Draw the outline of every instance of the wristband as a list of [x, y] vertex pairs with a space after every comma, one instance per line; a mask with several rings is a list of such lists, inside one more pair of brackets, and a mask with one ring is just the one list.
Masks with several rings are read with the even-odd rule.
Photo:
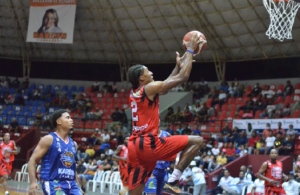
[[195, 53], [191, 50], [189, 49], [188, 49], [186, 50], [190, 52], [193, 54]]

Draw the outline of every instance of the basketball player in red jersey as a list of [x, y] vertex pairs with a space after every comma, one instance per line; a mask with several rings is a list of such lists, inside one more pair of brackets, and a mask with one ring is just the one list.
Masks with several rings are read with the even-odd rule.
[[183, 194], [178, 187], [177, 184], [182, 173], [196, 155], [201, 147], [203, 142], [203, 138], [198, 136], [184, 136], [158, 137], [157, 134], [159, 126], [159, 95], [164, 95], [172, 88], [188, 80], [192, 68], [193, 56], [193, 52], [199, 45], [200, 49], [207, 42], [193, 33], [189, 41], [183, 44], [188, 48], [186, 53], [180, 58], [177, 52], [176, 66], [171, 75], [164, 81], [154, 81], [152, 72], [146, 67], [142, 65], [135, 65], [130, 68], [128, 72], [128, 76], [132, 86], [132, 90], [130, 96], [130, 102], [132, 113], [133, 132], [128, 143], [128, 156], [127, 160], [129, 177], [129, 189], [130, 195], [141, 195], [144, 189], [146, 183], [156, 165], [156, 161], [174, 161], [178, 152], [183, 151], [178, 164], [175, 168], [167, 183], [163, 191], [166, 194]]
[[14, 160], [14, 155], [18, 154], [16, 145], [14, 141], [10, 140], [10, 134], [8, 133], [6, 133], [4, 137], [4, 142], [3, 140], [0, 144], [0, 167], [0, 173], [2, 177], [0, 180], [0, 184], [4, 182], [3, 187], [4, 185], [5, 195], [9, 195], [7, 183], [7, 181], [12, 169], [12, 164]]
[[128, 192], [128, 170], [127, 161], [128, 147], [127, 149], [129, 137], [125, 137], [123, 145], [119, 145], [116, 150], [112, 157], [113, 160], [117, 160], [119, 163], [120, 175], [123, 185], [124, 188], [121, 191], [120, 189], [119, 195], [122, 195]]
[[282, 187], [282, 179], [283, 177], [286, 181], [288, 178], [286, 175], [282, 173], [282, 164], [281, 162], [276, 160], [278, 155], [278, 154], [276, 149], [272, 149], [270, 153], [270, 159], [263, 163], [259, 171], [258, 176], [261, 180], [265, 180], [265, 195], [285, 195], [286, 193]]

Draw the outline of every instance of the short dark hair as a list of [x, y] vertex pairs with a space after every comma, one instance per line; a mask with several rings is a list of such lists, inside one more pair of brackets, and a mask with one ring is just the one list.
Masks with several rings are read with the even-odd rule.
[[128, 73], [128, 77], [133, 89], [137, 89], [139, 86], [139, 78], [142, 74], [143, 76], [144, 65], [138, 64], [137, 65], [133, 65], [133, 66], [129, 68]]
[[56, 124], [57, 119], [59, 119], [62, 115], [63, 113], [68, 112], [67, 110], [63, 109], [59, 110], [56, 110], [55, 113], [54, 111], [50, 117], [50, 121], [53, 128], [56, 128], [57, 126], [57, 122]]
[[108, 132], [108, 130], [106, 129], [104, 129], [104, 132]]

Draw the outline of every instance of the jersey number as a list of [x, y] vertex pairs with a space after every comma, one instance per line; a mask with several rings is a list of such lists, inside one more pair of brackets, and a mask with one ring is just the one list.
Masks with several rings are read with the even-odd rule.
[[138, 115], [136, 114], [137, 110], [137, 103], [134, 101], [131, 102], [132, 116], [132, 120], [134, 121], [138, 121]]

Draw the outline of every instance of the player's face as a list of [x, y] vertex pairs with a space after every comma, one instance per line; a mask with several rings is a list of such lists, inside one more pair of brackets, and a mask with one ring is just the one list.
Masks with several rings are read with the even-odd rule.
[[270, 153], [270, 156], [271, 160], [276, 160], [278, 155], [277, 150], [273, 149], [272, 149]]
[[153, 73], [152, 72], [147, 69], [149, 68], [145, 68], [144, 70], [144, 74], [141, 76], [145, 78], [143, 78], [146, 83], [150, 83], [150, 82], [154, 81], [153, 78]]
[[8, 133], [6, 133], [4, 137], [4, 141], [10, 141], [10, 134]]
[[47, 29], [54, 25], [55, 19], [53, 14], [49, 12], [48, 14], [47, 12], [45, 19], [44, 20], [45, 26]]
[[61, 124], [60, 124], [62, 129], [68, 130], [73, 129], [73, 121], [69, 114], [70, 113], [65, 112], [65, 114], [64, 112], [60, 118]]

